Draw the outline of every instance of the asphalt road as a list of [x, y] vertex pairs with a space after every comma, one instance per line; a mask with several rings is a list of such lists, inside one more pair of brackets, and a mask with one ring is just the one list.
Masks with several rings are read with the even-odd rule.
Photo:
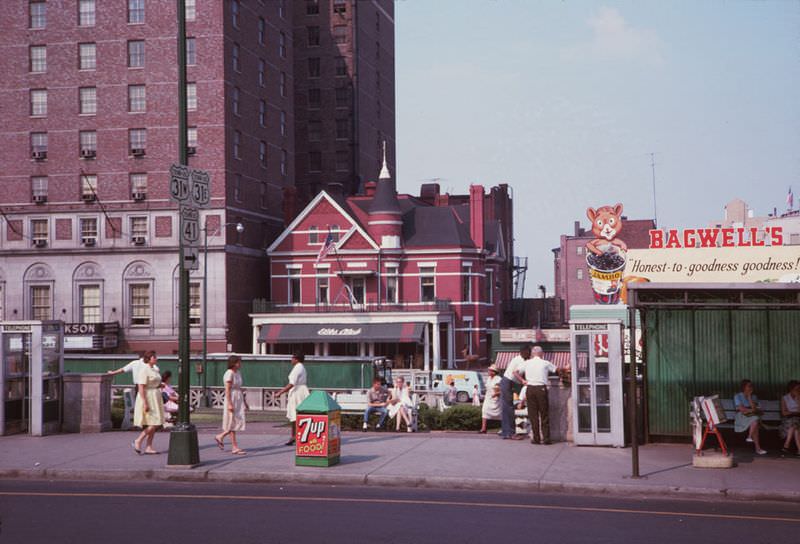
[[453, 491], [397, 488], [212, 484], [157, 482], [84, 482], [12, 481], [0, 481], [0, 544], [13, 543], [178, 543], [410, 543], [578, 543], [682, 543], [743, 542], [758, 544], [800, 542], [800, 505], [782, 503], [720, 502], [634, 498], [622, 500], [608, 497]]

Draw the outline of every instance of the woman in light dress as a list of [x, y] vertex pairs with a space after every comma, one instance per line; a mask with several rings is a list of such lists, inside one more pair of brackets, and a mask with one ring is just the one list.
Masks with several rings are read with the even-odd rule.
[[[153, 441], [155, 433], [164, 422], [164, 407], [160, 388], [161, 382], [161, 376], [156, 366], [157, 357], [154, 351], [147, 351], [143, 356], [144, 366], [134, 372], [134, 379], [138, 392], [135, 403], [134, 412], [134, 426], [141, 427], [143, 432], [130, 444], [137, 454], [157, 454], [153, 447]], [[142, 443], [146, 439], [146, 448], [142, 451]]]
[[754, 444], [756, 454], [763, 455], [768, 453], [761, 448], [759, 433], [762, 412], [759, 405], [757, 396], [753, 393], [754, 389], [752, 382], [747, 379], [741, 381], [741, 391], [734, 396], [734, 401], [736, 412], [734, 423], [734, 428], [735, 432], [749, 432], [746, 441]]
[[782, 449], [782, 453], [789, 453], [792, 441], [795, 443], [797, 450], [796, 455], [800, 456], [800, 382], [793, 380], [787, 385], [787, 394], [782, 397], [781, 402], [781, 425], [779, 430], [781, 437], [785, 439]]
[[485, 434], [487, 431], [487, 426], [488, 420], [501, 420], [500, 385], [501, 379], [498, 373], [496, 366], [492, 365], [488, 368], [488, 378], [486, 386], [486, 395], [483, 402], [482, 411], [482, 424], [480, 433]]
[[405, 382], [404, 378], [398, 377], [395, 381], [395, 385], [390, 394], [388, 402], [388, 414], [389, 418], [396, 418], [396, 431], [399, 433], [402, 419], [406, 422], [407, 432], [412, 433], [411, 412], [413, 408], [413, 403], [409, 389]]
[[236, 436], [237, 432], [244, 431], [246, 426], [245, 413], [249, 408], [242, 390], [242, 379], [240, 370], [242, 362], [238, 355], [231, 355], [228, 359], [228, 368], [223, 377], [225, 388], [225, 396], [222, 427], [223, 432], [215, 436], [215, 441], [219, 448], [224, 451], [224, 438], [230, 434], [232, 447], [231, 453], [237, 455], [243, 455], [247, 452], [239, 447]]
[[297, 406], [303, 402], [310, 394], [307, 384], [307, 374], [304, 365], [304, 355], [300, 352], [296, 352], [292, 357], [292, 369], [289, 374], [288, 379], [289, 383], [276, 393], [278, 397], [288, 392], [287, 405], [287, 418], [291, 423], [291, 435], [290, 440], [285, 444], [288, 446], [295, 444], [296, 428]]
[[476, 383], [473, 388], [472, 399], [472, 405], [477, 407], [481, 407], [481, 403], [479, 387]]

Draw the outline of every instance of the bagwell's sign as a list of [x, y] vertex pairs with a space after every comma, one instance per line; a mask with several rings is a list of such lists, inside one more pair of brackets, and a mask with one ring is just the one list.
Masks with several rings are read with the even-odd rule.
[[679, 282], [719, 283], [764, 282], [800, 282], [800, 246], [784, 245], [784, 237], [781, 227], [766, 227], [762, 234], [756, 228], [712, 228], [651, 230], [649, 249], [632, 249], [627, 252], [623, 283], [635, 282]]

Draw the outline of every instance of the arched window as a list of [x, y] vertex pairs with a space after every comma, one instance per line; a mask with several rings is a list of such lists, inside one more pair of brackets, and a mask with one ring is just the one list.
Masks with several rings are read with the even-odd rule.
[[80, 323], [99, 323], [104, 320], [103, 312], [104, 281], [101, 266], [94, 262], [85, 262], [77, 266], [73, 274], [73, 321]]
[[53, 319], [54, 292], [55, 276], [50, 266], [44, 263], [35, 263], [28, 268], [23, 277], [23, 285], [25, 300], [25, 319], [40, 320], [48, 320]]
[[123, 319], [127, 326], [133, 328], [152, 328], [154, 324], [153, 311], [154, 277], [150, 265], [143, 261], [134, 261], [126, 267], [123, 277], [125, 308]]

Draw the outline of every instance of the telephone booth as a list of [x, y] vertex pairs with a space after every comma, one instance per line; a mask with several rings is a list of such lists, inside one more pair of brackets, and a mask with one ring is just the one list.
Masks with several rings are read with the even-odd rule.
[[573, 415], [573, 436], [576, 445], [591, 445], [624, 447], [625, 440], [623, 394], [623, 321], [616, 319], [589, 320], [570, 320], [570, 344], [571, 352]]
[[63, 323], [59, 321], [0, 321], [0, 385], [0, 435], [23, 433], [39, 436], [59, 431], [62, 417], [61, 381], [63, 370]]

